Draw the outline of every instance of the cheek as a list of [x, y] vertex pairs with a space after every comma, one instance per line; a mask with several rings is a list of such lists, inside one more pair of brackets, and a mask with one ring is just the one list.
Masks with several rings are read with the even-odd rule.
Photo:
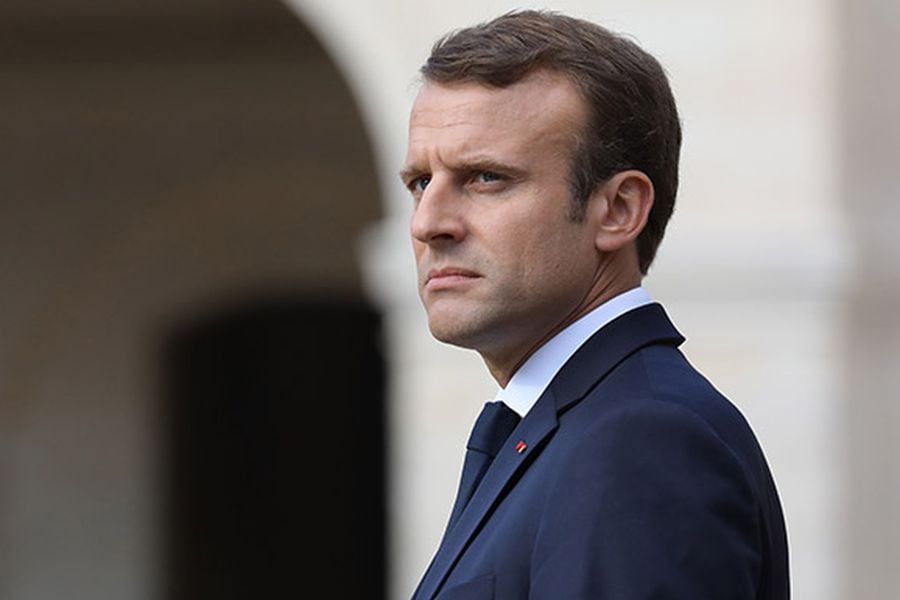
[[501, 214], [493, 215], [489, 222], [483, 221], [479, 237], [489, 250], [485, 254], [490, 256], [498, 266], [502, 265], [506, 284], [511, 286], [528, 281], [529, 285], [541, 284], [542, 279], [555, 278], [561, 269], [570, 270], [573, 255], [583, 243], [583, 230], [567, 220], [568, 198], [545, 191], [518, 198], [517, 206], [520, 210], [508, 210]]
[[426, 249], [425, 245], [413, 239], [412, 243], [412, 247], [415, 259], [418, 263], [420, 261]]
[[546, 228], [534, 232], [532, 242], [528, 250], [527, 268], [532, 271], [530, 278], [546, 278], [556, 281], [561, 281], [589, 276], [585, 271], [590, 269], [592, 245], [585, 236], [582, 229], [566, 224], [560, 227]]
[[495, 241], [503, 244], [496, 250], [502, 261], [504, 286], [510, 298], [519, 298], [523, 295], [527, 296], [551, 282], [557, 277], [560, 264], [560, 252], [553, 240], [547, 237], [547, 232], [531, 226], [524, 234], [511, 239]]

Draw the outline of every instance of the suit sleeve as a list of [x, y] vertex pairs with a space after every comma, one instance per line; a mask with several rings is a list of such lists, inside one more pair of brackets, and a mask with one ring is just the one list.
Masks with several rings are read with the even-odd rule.
[[649, 401], [632, 403], [586, 429], [574, 457], [559, 470], [543, 514], [532, 555], [531, 600], [656, 600], [754, 600], [760, 568], [760, 520], [757, 500], [743, 464], [704, 420], [677, 404]]

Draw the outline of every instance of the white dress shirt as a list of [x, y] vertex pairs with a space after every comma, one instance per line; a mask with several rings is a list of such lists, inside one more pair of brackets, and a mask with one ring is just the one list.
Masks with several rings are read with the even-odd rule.
[[494, 400], [503, 402], [523, 418], [533, 406], [556, 374], [574, 353], [597, 331], [616, 318], [636, 308], [649, 304], [652, 300], [648, 292], [642, 287], [637, 287], [610, 299], [565, 328], [535, 351], [513, 375], [506, 387], [499, 390]]

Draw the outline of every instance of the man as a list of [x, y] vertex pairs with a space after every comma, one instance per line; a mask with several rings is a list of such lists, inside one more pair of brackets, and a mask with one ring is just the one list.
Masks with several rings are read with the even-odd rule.
[[557, 14], [522, 11], [456, 32], [438, 41], [422, 70], [425, 78], [411, 112], [407, 161], [401, 175], [414, 200], [411, 228], [421, 295], [433, 336], [445, 342], [476, 350], [501, 388], [496, 402], [487, 404], [471, 435], [458, 495], [440, 547], [414, 594], [414, 599], [685, 599], [698, 600], [787, 599], [789, 594], [786, 535], [777, 493], [762, 452], [742, 415], [689, 365], [677, 348], [683, 339], [641, 286], [674, 206], [681, 132], [675, 104], [662, 67], [636, 45], [596, 25]]

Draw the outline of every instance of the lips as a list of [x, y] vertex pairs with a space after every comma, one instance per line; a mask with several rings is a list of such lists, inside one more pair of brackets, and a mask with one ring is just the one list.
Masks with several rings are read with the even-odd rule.
[[439, 269], [430, 269], [427, 273], [424, 288], [430, 291], [435, 291], [441, 289], [449, 289], [465, 285], [481, 277], [481, 275], [473, 271], [461, 268], [453, 267], [447, 267]]

